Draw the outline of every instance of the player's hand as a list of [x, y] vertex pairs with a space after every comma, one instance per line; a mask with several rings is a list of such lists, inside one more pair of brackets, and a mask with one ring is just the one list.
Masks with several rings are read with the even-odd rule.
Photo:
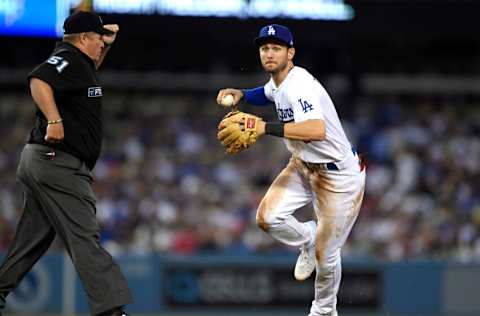
[[229, 94], [233, 95], [233, 99], [234, 98], [232, 106], [236, 106], [240, 101], [243, 97], [243, 95], [244, 95], [242, 91], [238, 89], [228, 88], [224, 89], [221, 89], [218, 94], [217, 97], [217, 103], [220, 105], [222, 105], [222, 100], [225, 96]]
[[51, 143], [60, 143], [64, 138], [64, 128], [62, 123], [57, 123], [55, 124], [48, 124], [46, 130], [45, 141]]
[[119, 32], [119, 28], [118, 24], [107, 24], [102, 27], [114, 32], [114, 34], [110, 35], [103, 35], [102, 38], [105, 44], [110, 45], [115, 41], [118, 30]]
[[[240, 124], [240, 125], [243, 131], [245, 128], [245, 116], [236, 115], [232, 115], [228, 120], [223, 120], [219, 123], [218, 128], [220, 130], [226, 127], [227, 124], [236, 123]], [[265, 134], [265, 121], [261, 118], [259, 116], [257, 122], [256, 120], [255, 130], [257, 134], [257, 138]]]

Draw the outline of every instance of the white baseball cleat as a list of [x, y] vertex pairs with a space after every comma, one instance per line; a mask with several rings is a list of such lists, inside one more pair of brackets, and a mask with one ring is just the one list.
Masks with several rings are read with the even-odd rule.
[[[313, 243], [309, 245], [303, 245], [300, 249], [301, 251], [296, 263], [294, 271], [294, 275], [295, 279], [299, 281], [303, 281], [307, 279], [312, 274], [315, 269], [316, 265], [315, 250], [315, 244]], [[311, 227], [313, 235], [315, 237], [316, 225], [314, 221], [308, 223]]]
[[326, 316], [338, 316], [338, 312], [336, 310], [334, 311], [330, 312], [332, 313], [325, 314], [321, 314], [319, 315]]
[[299, 281], [303, 281], [307, 279], [312, 274], [315, 269], [316, 264], [315, 255], [315, 245], [301, 247], [301, 252], [297, 260], [294, 272], [295, 279]]

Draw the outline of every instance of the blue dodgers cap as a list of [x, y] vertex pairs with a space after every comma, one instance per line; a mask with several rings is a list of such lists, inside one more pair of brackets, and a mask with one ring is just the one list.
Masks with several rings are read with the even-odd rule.
[[270, 39], [275, 39], [280, 41], [284, 43], [289, 47], [293, 47], [293, 38], [292, 34], [288, 28], [284, 26], [277, 24], [272, 24], [265, 26], [261, 29], [257, 38], [255, 38], [254, 43], [259, 47], [265, 40]]

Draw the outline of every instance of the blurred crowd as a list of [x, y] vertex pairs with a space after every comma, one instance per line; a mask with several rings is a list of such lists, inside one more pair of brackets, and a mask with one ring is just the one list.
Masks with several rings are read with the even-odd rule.
[[[94, 171], [94, 188], [97, 198], [97, 215], [102, 227], [102, 244], [114, 254], [146, 254], [150, 253], [191, 255], [202, 253], [240, 254], [249, 253], [298, 252], [274, 241], [254, 225], [256, 208], [271, 182], [287, 163], [289, 156], [280, 138], [264, 137], [253, 148], [234, 157], [226, 156], [216, 139], [216, 125], [226, 112], [214, 103], [215, 96], [131, 93], [123, 91], [105, 98], [105, 136], [102, 156]], [[338, 104], [343, 124], [351, 141], [365, 154], [368, 162], [366, 194], [360, 216], [344, 249], [345, 258], [374, 258], [390, 260], [411, 259], [450, 259], [464, 261], [480, 261], [480, 105], [472, 100], [449, 98], [367, 96], [358, 98], [351, 104]], [[16, 224], [22, 212], [22, 195], [20, 186], [15, 182], [15, 171], [24, 142], [33, 123], [35, 106], [26, 94], [3, 94], [0, 101], [0, 131], [3, 136], [0, 153], [0, 251], [4, 251], [11, 240]], [[298, 211], [299, 218], [306, 220], [313, 216], [311, 206]], [[273, 110], [261, 112], [245, 105], [244, 110], [251, 110], [268, 117], [274, 116]], [[57, 240], [52, 249], [58, 249], [62, 246]]]

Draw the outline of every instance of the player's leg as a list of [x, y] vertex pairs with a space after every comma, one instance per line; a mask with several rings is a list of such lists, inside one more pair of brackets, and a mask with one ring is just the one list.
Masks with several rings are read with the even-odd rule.
[[317, 262], [315, 285], [315, 298], [312, 304], [310, 316], [329, 315], [336, 312], [337, 296], [341, 278], [341, 248], [345, 242], [357, 217], [363, 198], [365, 183], [365, 171], [360, 171], [358, 166], [354, 165], [346, 171], [328, 171], [316, 173], [311, 179], [312, 188], [314, 192], [314, 206], [317, 217], [317, 233], [315, 243], [315, 250]]
[[42, 255], [47, 251], [55, 237], [55, 232], [39, 203], [29, 189], [25, 186], [24, 205], [23, 213], [17, 225], [15, 234], [4, 261], [0, 268], [0, 311], [4, 308], [7, 295], [17, 287], [20, 282]]
[[258, 226], [278, 241], [291, 246], [299, 246], [313, 242], [315, 227], [314, 222], [301, 223], [292, 215], [296, 210], [310, 202], [312, 198], [311, 193], [308, 188], [308, 183], [299, 173], [296, 167], [293, 158], [277, 177], [272, 184], [258, 207], [256, 218]]

